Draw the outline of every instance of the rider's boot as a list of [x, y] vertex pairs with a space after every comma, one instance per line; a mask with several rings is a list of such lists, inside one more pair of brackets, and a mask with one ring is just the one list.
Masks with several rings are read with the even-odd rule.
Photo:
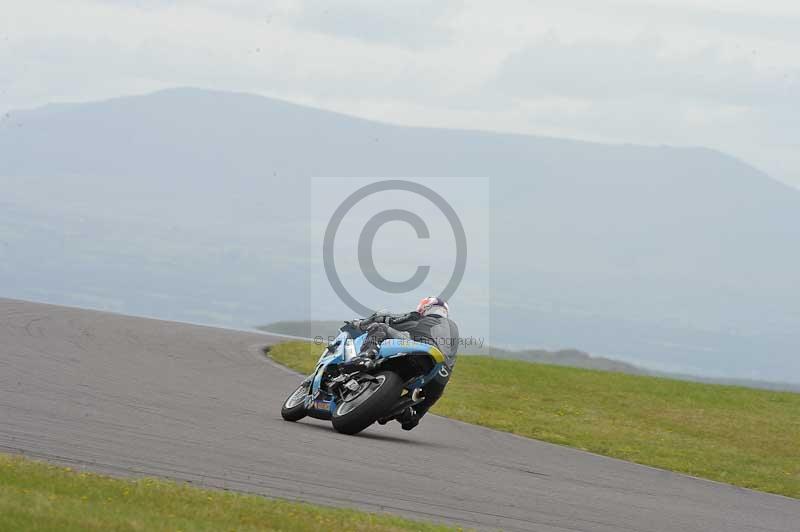
[[368, 371], [375, 367], [375, 360], [378, 350], [378, 346], [366, 346], [368, 347], [352, 359], [342, 364], [342, 368], [351, 369], [361, 371]]
[[366, 357], [358, 356], [344, 363], [340, 367], [345, 370], [362, 371], [367, 371], [373, 369], [375, 365], [375, 363], [373, 359]]
[[401, 428], [407, 431], [411, 430], [417, 426], [419, 422], [419, 417], [415, 409], [409, 406], [398, 415], [396, 419], [401, 423]]

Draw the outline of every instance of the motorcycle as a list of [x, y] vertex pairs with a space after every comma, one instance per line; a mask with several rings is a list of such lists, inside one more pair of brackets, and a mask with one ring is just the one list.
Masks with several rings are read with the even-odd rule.
[[383, 341], [371, 367], [356, 369], [346, 364], [356, 358], [366, 337], [356, 322], [348, 321], [339, 330], [338, 336], [326, 346], [319, 359], [316, 368], [285, 401], [281, 409], [282, 418], [289, 421], [297, 421], [307, 416], [332, 422], [333, 428], [338, 432], [351, 435], [359, 433], [377, 421], [382, 425], [395, 418], [407, 408], [419, 404], [423, 399], [422, 388], [441, 371], [446, 371], [444, 354], [435, 346], [406, 339], [390, 339]]

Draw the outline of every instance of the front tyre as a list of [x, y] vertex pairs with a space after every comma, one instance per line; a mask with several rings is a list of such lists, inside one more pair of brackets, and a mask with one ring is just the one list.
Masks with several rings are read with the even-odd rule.
[[306, 417], [306, 410], [304, 402], [306, 396], [308, 392], [308, 384], [301, 384], [285, 401], [281, 409], [281, 415], [285, 420], [294, 422]]
[[365, 379], [361, 380], [361, 387], [359, 391], [347, 395], [344, 401], [338, 404], [332, 415], [332, 422], [334, 429], [338, 432], [351, 435], [360, 432], [390, 411], [399, 399], [403, 389], [403, 382], [399, 375], [391, 371], [385, 371], [374, 375], [374, 381]]

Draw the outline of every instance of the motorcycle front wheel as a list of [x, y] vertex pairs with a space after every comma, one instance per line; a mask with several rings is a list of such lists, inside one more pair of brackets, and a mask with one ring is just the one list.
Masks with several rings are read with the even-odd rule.
[[403, 382], [399, 375], [391, 371], [384, 371], [375, 375], [373, 380], [366, 379], [360, 380], [360, 390], [348, 393], [344, 401], [338, 404], [332, 414], [332, 423], [335, 430], [344, 434], [353, 435], [365, 429], [388, 412], [396, 403], [400, 397], [403, 387]]
[[294, 422], [306, 417], [306, 411], [304, 401], [308, 391], [308, 386], [305, 384], [301, 384], [285, 401], [281, 409], [281, 415], [285, 420]]

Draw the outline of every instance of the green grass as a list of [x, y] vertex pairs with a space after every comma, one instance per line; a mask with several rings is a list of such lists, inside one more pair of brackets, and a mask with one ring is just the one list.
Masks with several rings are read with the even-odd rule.
[[229, 492], [199, 489], [183, 483], [154, 479], [122, 480], [83, 472], [0, 453], [0, 530], [55, 531], [117, 530], [122, 531], [161, 531], [196, 530], [223, 531], [274, 530], [315, 532], [325, 530], [382, 531], [442, 531], [455, 529], [415, 522], [387, 515], [372, 514], [351, 510], [329, 508]]
[[[800, 394], [769, 391], [547, 365], [479, 356], [460, 356], [444, 397], [433, 407], [432, 412], [471, 423], [627, 460], [750, 488], [800, 498]], [[274, 346], [268, 353], [273, 359], [303, 373], [312, 372], [322, 348], [309, 343], [291, 342]]]

